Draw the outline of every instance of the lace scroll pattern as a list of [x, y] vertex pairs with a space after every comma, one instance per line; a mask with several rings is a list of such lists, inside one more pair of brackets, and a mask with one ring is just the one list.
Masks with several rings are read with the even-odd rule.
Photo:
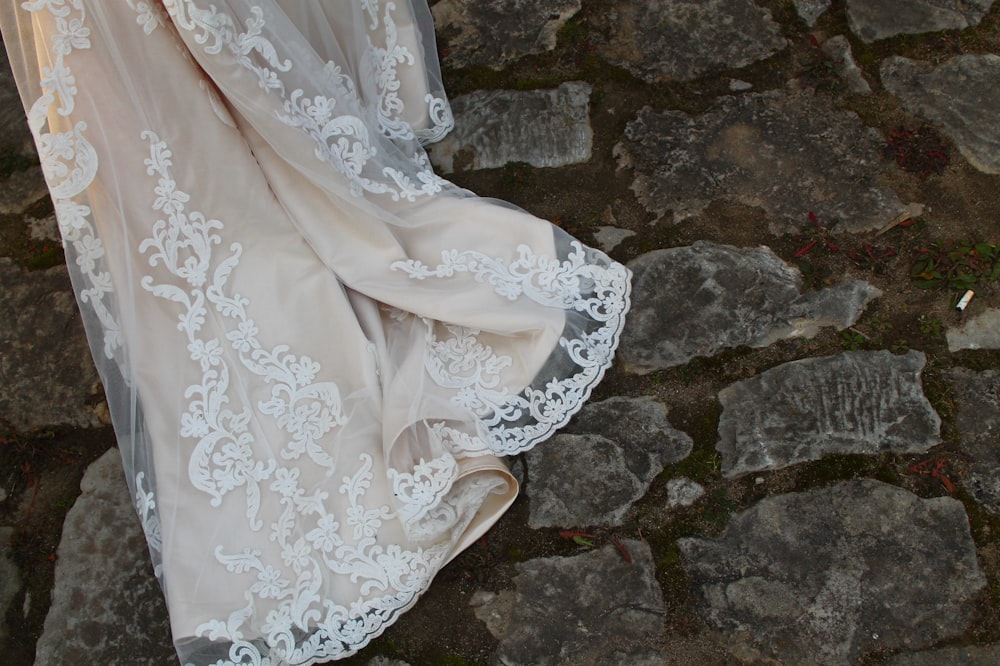
[[28, 111], [28, 122], [36, 142], [40, 161], [53, 202], [62, 238], [69, 255], [75, 255], [75, 264], [83, 282], [77, 294], [80, 302], [89, 306], [103, 330], [103, 356], [121, 362], [122, 335], [120, 326], [114, 312], [114, 290], [111, 277], [103, 265], [105, 249], [95, 226], [90, 206], [80, 201], [97, 174], [99, 160], [96, 152], [85, 136], [87, 122], [77, 121], [66, 132], [49, 131], [50, 116], [68, 119], [74, 110], [78, 91], [76, 79], [69, 65], [73, 52], [91, 48], [91, 32], [88, 26], [85, 6], [82, 0], [37, 0], [23, 3], [22, 8], [30, 12], [49, 12], [54, 29], [48, 44], [50, 65], [42, 67], [40, 82], [42, 93]]
[[[373, 456], [363, 453], [354, 472], [344, 476], [337, 491], [348, 500], [345, 512], [337, 514], [328, 489], [303, 487], [300, 464], [329, 468], [333, 475], [339, 471], [319, 441], [346, 422], [336, 384], [318, 379], [323, 373], [320, 364], [281, 345], [269, 348], [261, 344], [259, 327], [249, 315], [250, 299], [230, 291], [229, 280], [242, 258], [242, 245], [234, 242], [218, 257], [214, 249], [223, 246], [224, 223], [190, 207], [191, 196], [179, 188], [171, 173], [172, 151], [154, 132], [141, 134], [148, 143], [147, 173], [155, 178], [153, 210], [161, 216], [139, 248], [155, 271], [140, 282], [149, 293], [178, 305], [178, 330], [184, 335], [191, 363], [201, 372], [200, 380], [187, 388], [188, 410], [180, 416], [179, 434], [196, 442], [187, 473], [193, 487], [207, 494], [215, 508], [230, 491], [245, 488], [247, 528], [256, 532], [269, 525], [268, 539], [280, 546], [280, 559], [272, 561], [252, 546], [236, 553], [217, 546], [214, 557], [235, 579], [233, 585], [246, 584], [247, 605], [224, 618], [199, 625], [197, 635], [228, 646], [228, 657], [218, 664], [311, 664], [325, 658], [347, 656], [364, 646], [416, 600], [446, 556], [449, 545], [439, 536], [469, 512], [470, 500], [451, 493], [458, 469], [451, 455], [416, 464], [411, 472], [388, 471], [399, 509], [366, 499], [375, 475]], [[288, 437], [278, 459], [258, 454], [249, 425], [252, 413], [270, 416]], [[412, 548], [384, 544], [379, 535], [386, 520], [398, 519], [416, 536], [439, 537], [434, 546]], [[271, 398], [252, 407], [229, 385], [240, 371], [272, 386]], [[324, 580], [330, 576], [345, 576], [358, 585], [361, 595], [346, 606], [324, 596]], [[158, 522], [146, 517], [156, 505], [152, 493], [140, 492], [135, 499], [149, 537], [159, 542]], [[224, 337], [206, 326], [209, 306], [231, 323]], [[222, 349], [227, 343], [237, 354], [242, 370], [229, 367]], [[262, 608], [270, 608], [262, 625], [251, 624]], [[260, 511], [278, 510], [273, 522], [260, 519]], [[482, 493], [469, 495], [481, 502]]]
[[517, 259], [508, 263], [478, 251], [443, 250], [440, 263], [433, 268], [413, 259], [394, 263], [391, 267], [419, 280], [432, 278], [445, 279], [464, 272], [493, 287], [497, 294], [512, 301], [524, 296], [539, 304], [582, 315], [588, 324], [565, 331], [559, 342], [562, 354], [576, 367], [576, 372], [560, 379], [555, 377], [513, 392], [501, 382], [502, 370], [511, 364], [511, 358], [497, 353], [478, 339], [479, 331], [459, 326], [443, 325], [446, 336], [439, 339], [433, 326], [428, 326], [426, 370], [438, 385], [454, 390], [452, 402], [475, 413], [480, 419], [480, 434], [473, 436], [440, 423], [433, 424], [434, 432], [451, 448], [461, 447], [466, 451], [511, 455], [527, 450], [562, 426], [580, 409], [612, 361], [629, 307], [630, 277], [628, 269], [576, 241], [571, 241], [569, 254], [562, 260], [534, 253], [528, 246], [519, 246]]
[[[287, 89], [284, 78], [293, 68], [292, 61], [279, 55], [280, 46], [268, 39], [263, 9], [250, 5], [244, 31], [231, 16], [212, 5], [202, 9], [194, 0], [166, 0], [165, 5], [177, 27], [195, 34], [194, 39], [210, 57], [226, 52], [241, 66], [255, 74], [261, 89], [280, 96], [283, 110], [277, 116], [284, 124], [304, 130], [316, 144], [316, 157], [333, 166], [349, 180], [353, 194], [360, 196], [365, 192], [388, 195], [392, 200], [414, 201], [419, 197], [439, 193], [448, 183], [435, 174], [426, 155], [418, 149], [397, 164], [382, 163], [380, 153], [390, 148], [371, 133], [361, 110], [364, 106], [357, 94], [358, 84], [345, 75], [338, 63], [327, 63], [324, 70], [335, 94], [331, 96], [318, 91], [311, 94], [300, 88]], [[372, 22], [369, 32], [382, 34], [383, 48], [371, 41], [364, 59], [376, 73], [378, 99], [374, 112], [378, 129], [389, 139], [404, 140], [415, 138], [425, 141], [442, 136], [451, 127], [452, 119], [445, 100], [427, 94], [431, 127], [422, 129], [418, 136], [402, 119], [404, 108], [398, 94], [397, 68], [415, 65], [415, 56], [400, 43], [392, 16], [396, 4], [387, 1], [382, 26], [379, 25], [378, 0], [364, 0]]]

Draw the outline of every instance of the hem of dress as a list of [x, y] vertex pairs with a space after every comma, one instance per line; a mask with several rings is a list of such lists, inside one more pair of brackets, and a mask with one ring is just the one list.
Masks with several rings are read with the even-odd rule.
[[620, 294], [616, 294], [618, 301], [622, 303], [622, 309], [617, 315], [617, 322], [613, 323], [614, 328], [609, 335], [609, 354], [606, 362], [598, 367], [594, 376], [582, 387], [579, 399], [565, 409], [565, 413], [557, 420], [550, 422], [543, 432], [527, 437], [522, 441], [510, 447], [505, 447], [500, 450], [491, 447], [493, 455], [504, 457], [521, 454], [550, 438], [560, 429], [564, 427], [582, 408], [588, 401], [593, 390], [603, 379], [607, 371], [613, 364], [616, 353], [621, 341], [621, 337], [631, 305], [632, 276], [631, 271], [623, 266], [626, 272], [624, 283], [624, 288]]

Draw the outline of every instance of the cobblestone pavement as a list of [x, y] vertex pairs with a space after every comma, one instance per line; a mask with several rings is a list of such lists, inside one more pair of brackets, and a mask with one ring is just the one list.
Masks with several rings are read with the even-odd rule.
[[[1000, 6], [988, 0], [442, 0], [432, 4], [457, 130], [430, 152], [440, 172], [483, 195], [509, 200], [605, 250], [635, 270], [634, 303], [616, 365], [584, 411], [551, 444], [511, 461], [526, 491], [495, 529], [446, 568], [421, 602], [349, 664], [525, 664], [1000, 664], [1000, 205]], [[148, 562], [62, 260], [55, 223], [6, 65], [0, 78], [0, 441], [0, 652], [10, 664], [175, 664], [163, 603]], [[968, 288], [976, 293], [963, 311], [955, 305]]]

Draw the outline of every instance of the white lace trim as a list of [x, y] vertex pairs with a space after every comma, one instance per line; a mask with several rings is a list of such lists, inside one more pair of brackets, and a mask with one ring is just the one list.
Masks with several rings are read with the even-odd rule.
[[[327, 509], [328, 492], [318, 489], [310, 495], [299, 485], [300, 469], [257, 454], [248, 425], [253, 409], [240, 404], [237, 392], [228, 390], [231, 370], [223, 357], [223, 340], [203, 330], [210, 304], [234, 325], [225, 337], [245, 369], [273, 385], [271, 399], [257, 403], [257, 413], [270, 415], [290, 436], [280, 454], [285, 461], [296, 461], [305, 453], [312, 463], [336, 470], [319, 441], [345, 421], [336, 384], [316, 381], [322, 368], [308, 357], [291, 354], [285, 344], [266, 350], [258, 339], [259, 329], [247, 312], [249, 299], [228, 292], [228, 279], [238, 265], [243, 247], [232, 242], [223, 258], [213, 257], [212, 248], [222, 245], [223, 222], [189, 209], [190, 195], [179, 189], [170, 172], [172, 152], [152, 131], [141, 135], [150, 145], [147, 174], [157, 177], [153, 209], [165, 216], [152, 225], [152, 235], [138, 246], [153, 267], [173, 277], [169, 283], [145, 276], [141, 285], [154, 295], [179, 304], [178, 329], [185, 335], [190, 359], [201, 370], [202, 380], [187, 388], [188, 409], [181, 417], [180, 435], [198, 441], [188, 464], [191, 484], [212, 497], [211, 504], [218, 507], [224, 495], [239, 487], [245, 487], [248, 525], [256, 531], [265, 527], [258, 516], [266, 490], [274, 494], [267, 506], [283, 507], [268, 537], [280, 546], [281, 562], [266, 562], [260, 550], [248, 549], [233, 554], [218, 546], [214, 556], [231, 574], [256, 576], [247, 589], [248, 604], [225, 619], [199, 625], [197, 634], [214, 641], [230, 641], [228, 664], [310, 664], [324, 658], [350, 655], [364, 646], [415, 601], [445, 557], [448, 544], [414, 550], [380, 545], [378, 535], [385, 520], [398, 518], [419, 537], [438, 536], [469, 510], [448, 494], [457, 475], [457, 463], [450, 455], [416, 464], [411, 472], [389, 471], [400, 509], [397, 515], [389, 506], [367, 506], [362, 502], [374, 479], [372, 456], [363, 453], [353, 474], [344, 477], [339, 492], [349, 500], [345, 515], [339, 517]], [[361, 596], [346, 607], [321, 596], [324, 575], [343, 575], [359, 585]], [[257, 604], [275, 606], [259, 629], [267, 634], [263, 641], [246, 633]], [[151, 493], [140, 492], [137, 501], [142, 516], [156, 507]], [[303, 639], [300, 627], [310, 627], [311, 633]]]
[[162, 566], [160, 560], [162, 549], [162, 539], [160, 527], [160, 521], [154, 494], [152, 490], [146, 492], [145, 487], [145, 472], [137, 472], [135, 479], [135, 507], [140, 519], [144, 534], [150, 549], [155, 555], [154, 575], [160, 579], [162, 575]]
[[47, 11], [54, 17], [55, 32], [50, 41], [51, 66], [42, 67], [40, 82], [43, 92], [27, 112], [29, 126], [35, 138], [40, 161], [51, 195], [64, 244], [71, 245], [76, 253], [76, 262], [85, 284], [79, 291], [79, 300], [90, 305], [103, 328], [103, 354], [113, 360], [123, 344], [121, 329], [111, 310], [113, 288], [110, 274], [100, 266], [105, 250], [94, 226], [90, 207], [72, 199], [84, 193], [94, 180], [98, 169], [98, 155], [83, 133], [87, 128], [86, 122], [77, 122], [68, 132], [46, 132], [48, 117], [53, 111], [62, 116], [69, 116], [74, 109], [77, 90], [75, 78], [66, 61], [73, 51], [91, 48], [90, 31], [86, 24], [86, 13], [82, 0], [38, 0], [21, 4], [23, 9], [34, 12]]
[[[364, 192], [389, 195], [392, 199], [414, 201], [417, 197], [439, 193], [447, 183], [435, 174], [426, 155], [421, 152], [411, 155], [411, 162], [419, 167], [414, 173], [417, 182], [401, 170], [385, 165], [377, 175], [365, 167], [376, 158], [377, 148], [364, 119], [349, 113], [339, 113], [337, 98], [319, 94], [309, 96], [301, 87], [288, 92], [280, 75], [292, 70], [291, 60], [279, 58], [277, 47], [263, 35], [265, 21], [260, 6], [249, 7], [252, 18], [245, 20], [246, 30], [241, 32], [231, 16], [210, 5], [208, 9], [199, 8], [193, 0], [164, 0], [167, 10], [181, 28], [197, 33], [196, 40], [210, 56], [226, 51], [242, 66], [255, 74], [261, 89], [274, 92], [282, 98], [283, 112], [276, 117], [288, 126], [302, 129], [314, 140], [317, 157], [335, 167], [349, 179], [352, 193], [359, 196]], [[395, 4], [390, 2], [386, 4], [384, 30], [388, 46], [382, 50], [371, 43], [367, 57], [378, 73], [377, 83], [380, 95], [377, 111], [379, 128], [391, 138], [404, 139], [414, 135], [399, 118], [404, 106], [397, 94], [396, 68], [400, 63], [413, 64], [413, 54], [399, 44], [391, 12]], [[328, 63], [327, 68], [341, 96], [360, 105], [354, 85], [342, 83], [345, 78], [335, 63]], [[434, 124], [450, 120], [450, 112], [442, 111], [447, 102], [432, 98], [430, 118]], [[366, 7], [372, 20], [372, 31], [378, 28], [378, 0], [367, 0]], [[436, 125], [421, 135], [428, 138], [448, 130]]]
[[538, 303], [586, 314], [596, 325], [574, 338], [561, 337], [559, 343], [566, 356], [579, 368], [575, 374], [561, 379], [554, 378], [541, 388], [528, 387], [519, 393], [513, 393], [501, 384], [502, 371], [512, 363], [512, 358], [496, 353], [477, 339], [479, 331], [452, 325], [442, 326], [449, 336], [441, 340], [428, 324], [426, 370], [438, 385], [456, 390], [451, 401], [477, 415], [487, 431], [476, 436], [459, 432], [442, 423], [433, 425], [443, 442], [467, 446], [468, 452], [491, 452], [497, 455], [511, 455], [527, 450], [562, 426], [579, 410], [612, 361], [629, 305], [630, 286], [629, 271], [622, 265], [606, 259], [602, 267], [594, 253], [575, 240], [565, 261], [536, 254], [527, 246], [519, 246], [517, 259], [509, 263], [477, 251], [445, 250], [440, 264], [432, 268], [414, 259], [394, 263], [391, 268], [405, 272], [413, 279], [448, 278], [463, 272], [493, 286], [496, 293], [511, 300], [525, 296]]

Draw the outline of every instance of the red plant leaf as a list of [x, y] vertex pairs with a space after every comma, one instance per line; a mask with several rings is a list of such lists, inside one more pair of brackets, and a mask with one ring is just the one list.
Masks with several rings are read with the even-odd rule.
[[799, 248], [794, 252], [794, 256], [798, 258], [803, 256], [809, 253], [817, 243], [817, 240], [814, 239], [805, 245]]

